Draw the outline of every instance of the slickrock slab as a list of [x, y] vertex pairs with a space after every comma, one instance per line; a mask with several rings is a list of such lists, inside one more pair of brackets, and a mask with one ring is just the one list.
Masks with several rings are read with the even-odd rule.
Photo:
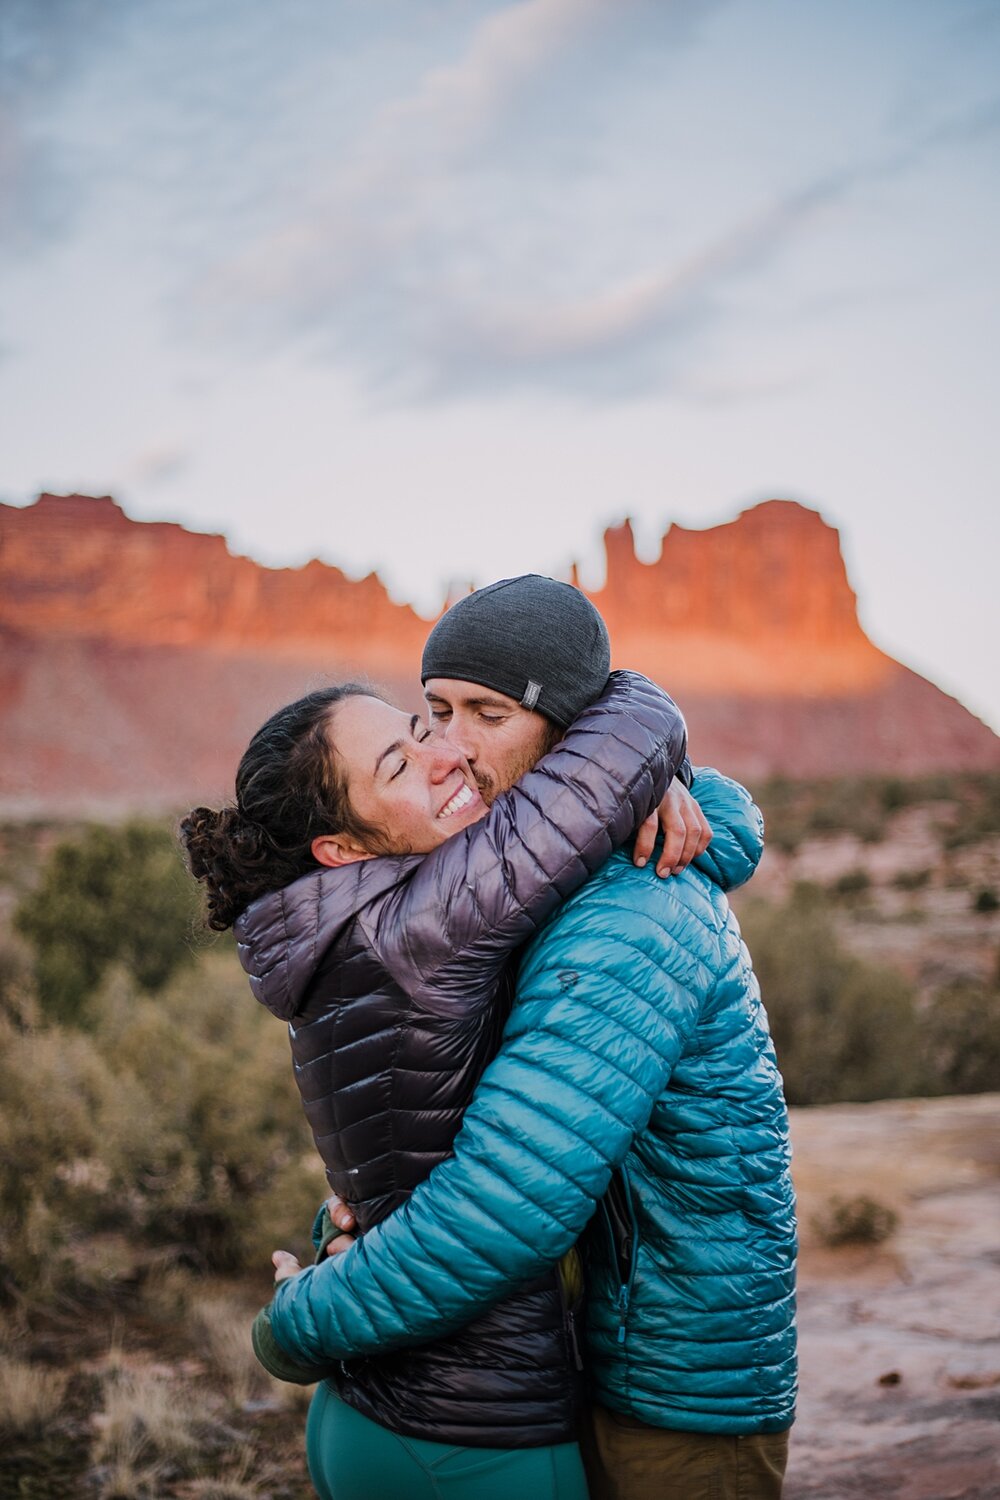
[[[996, 1500], [1000, 1493], [1000, 1095], [794, 1110], [792, 1126], [803, 1245], [800, 1273], [801, 1397], [786, 1488], [786, 1500]], [[880, 1247], [823, 1248], [810, 1221], [831, 1196], [847, 1197], [868, 1195], [899, 1213], [898, 1230]]]

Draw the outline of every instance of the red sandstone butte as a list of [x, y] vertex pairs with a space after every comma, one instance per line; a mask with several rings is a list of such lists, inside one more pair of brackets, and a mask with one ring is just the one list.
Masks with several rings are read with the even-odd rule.
[[607, 581], [603, 589], [590, 595], [608, 623], [618, 665], [626, 661], [679, 691], [721, 693], [804, 697], [851, 694], [885, 683], [895, 664], [872, 645], [861, 628], [841, 552], [838, 533], [816, 512], [790, 501], [771, 500], [744, 512], [735, 521], [699, 532], [673, 524], [665, 535], [659, 560], [647, 565], [637, 561], [630, 522], [606, 531]]
[[315, 560], [298, 569], [271, 569], [230, 553], [224, 536], [193, 533], [174, 523], [138, 523], [129, 519], [111, 497], [41, 495], [34, 505], [20, 509], [0, 505], [0, 624], [34, 637], [85, 637], [134, 645], [187, 646], [329, 662], [332, 649], [337, 661], [357, 661], [374, 671], [412, 670], [428, 628], [408, 606], [393, 604], [376, 574], [353, 582], [338, 569]]
[[[427, 626], [408, 606], [393, 603], [376, 574], [357, 582], [318, 560], [296, 569], [270, 569], [230, 552], [223, 537], [189, 532], [177, 524], [132, 522], [110, 497], [43, 495], [29, 507], [0, 506], [0, 812], [13, 816], [103, 813], [182, 806], [197, 797], [228, 796], [236, 764], [249, 736], [269, 712], [320, 682], [364, 672], [416, 707], [419, 654]], [[693, 758], [752, 779], [779, 772], [791, 776], [870, 771], [915, 774], [938, 769], [1000, 768], [1000, 739], [952, 698], [876, 649], [860, 627], [836, 532], [815, 511], [776, 499], [754, 507], [727, 524], [701, 531], [670, 527], [657, 562], [638, 562], [629, 523], [606, 532], [607, 582], [593, 597], [609, 623], [616, 663], [644, 669], [677, 696], [688, 720]]]

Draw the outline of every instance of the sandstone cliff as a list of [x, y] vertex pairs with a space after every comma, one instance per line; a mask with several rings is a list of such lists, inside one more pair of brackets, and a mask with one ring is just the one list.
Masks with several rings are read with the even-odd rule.
[[351, 582], [339, 569], [314, 561], [299, 569], [271, 569], [231, 553], [223, 536], [193, 533], [173, 523], [135, 523], [109, 497], [42, 495], [34, 505], [21, 509], [0, 505], [0, 624], [32, 637], [84, 637], [133, 645], [184, 646], [331, 662], [354, 660], [373, 670], [393, 670], [400, 661], [410, 666], [420, 650], [427, 627], [408, 606], [393, 605], [376, 574]]
[[[19, 815], [180, 805], [198, 796], [226, 796], [239, 755], [253, 730], [271, 710], [323, 679], [364, 672], [416, 707], [420, 647], [428, 626], [408, 607], [393, 603], [375, 574], [357, 582], [316, 560], [299, 569], [270, 569], [230, 553], [224, 538], [189, 532], [176, 524], [132, 522], [109, 497], [44, 495], [29, 508], [0, 506], [0, 811]], [[835, 531], [816, 513], [791, 502], [770, 501], [705, 532], [670, 527], [658, 562], [639, 563], [628, 524], [606, 532], [607, 582], [593, 597], [609, 623], [616, 663], [637, 666], [665, 684], [681, 702], [689, 721], [693, 756], [752, 779], [779, 771], [791, 776], [1000, 766], [1000, 740], [961, 705], [878, 650], [862, 632]]]
[[837, 532], [816, 513], [793, 502], [773, 500], [756, 506], [729, 523], [700, 532], [673, 525], [664, 536], [660, 560], [647, 566], [637, 561], [630, 523], [606, 531], [607, 583], [593, 598], [608, 623], [618, 659], [630, 661], [660, 680], [670, 679], [681, 690], [731, 694], [750, 690], [754, 695], [803, 697], [852, 694], [885, 682], [894, 664], [867, 639], [858, 621], [855, 596], [848, 583]]

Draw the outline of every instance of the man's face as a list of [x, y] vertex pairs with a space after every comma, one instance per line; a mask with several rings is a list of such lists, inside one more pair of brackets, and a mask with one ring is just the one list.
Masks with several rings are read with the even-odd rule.
[[483, 799], [489, 806], [562, 737], [562, 731], [544, 716], [523, 707], [513, 699], [484, 686], [460, 680], [432, 678], [424, 686], [432, 723], [449, 744], [467, 760]]

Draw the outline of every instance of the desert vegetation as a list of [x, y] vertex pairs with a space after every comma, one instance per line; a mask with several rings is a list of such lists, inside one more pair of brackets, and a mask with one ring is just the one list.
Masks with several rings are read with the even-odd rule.
[[85, 830], [55, 845], [39, 860], [33, 883], [17, 893], [0, 954], [0, 1278], [3, 1431], [0, 1497], [90, 1495], [122, 1500], [178, 1495], [224, 1500], [309, 1495], [301, 1454], [301, 1392], [270, 1381], [254, 1362], [248, 1319], [269, 1293], [269, 1251], [281, 1243], [307, 1255], [309, 1227], [324, 1184], [290, 1078], [285, 1031], [251, 999], [230, 942], [208, 942], [197, 923], [197, 902], [168, 827], [137, 824]]
[[[249, 1351], [248, 1320], [270, 1291], [269, 1252], [280, 1243], [308, 1255], [308, 1229], [324, 1185], [292, 1081], [284, 1028], [252, 1001], [229, 936], [208, 938], [170, 826], [145, 822], [109, 827], [10, 826], [0, 833], [0, 1194], [0, 1498], [78, 1495], [103, 1499], [298, 1500], [311, 1494], [302, 1452], [303, 1391], [269, 1381]], [[799, 1106], [1000, 1089], [1000, 917], [985, 893], [1000, 887], [999, 777], [766, 788], [761, 795], [775, 847], [737, 906], [761, 982], [790, 1100]], [[873, 1244], [893, 1233], [895, 1208], [847, 1194], [826, 1204], [812, 1229], [826, 1246]]]
[[852, 834], [868, 845], [878, 844], [890, 837], [895, 817], [911, 808], [931, 808], [944, 852], [1000, 836], [1000, 776], [989, 772], [968, 772], [959, 774], [941, 773], [911, 778], [873, 775], [815, 780], [774, 777], [753, 790], [767, 817], [769, 845], [785, 852], [792, 852], [808, 840], [836, 834]]

